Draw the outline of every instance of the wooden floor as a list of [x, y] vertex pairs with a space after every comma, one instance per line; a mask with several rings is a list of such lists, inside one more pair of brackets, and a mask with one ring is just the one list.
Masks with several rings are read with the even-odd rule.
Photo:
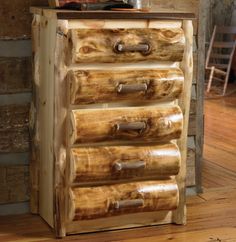
[[236, 94], [223, 98], [206, 100], [205, 105], [205, 138], [203, 172], [203, 187], [208, 188], [222, 187], [235, 186], [236, 184]]
[[[203, 167], [203, 179], [204, 193], [197, 196], [188, 197], [187, 206], [188, 204], [188, 224], [185, 226], [180, 226], [170, 225], [144, 228], [120, 231], [67, 237], [60, 241], [113, 242], [163, 242], [167, 241], [182, 242], [236, 242], [236, 95], [222, 99], [207, 100], [205, 105], [206, 113], [204, 162]], [[55, 241], [53, 234], [45, 223], [38, 216], [25, 215], [18, 216], [0, 217], [0, 242], [26, 242], [37, 241], [50, 242]]]

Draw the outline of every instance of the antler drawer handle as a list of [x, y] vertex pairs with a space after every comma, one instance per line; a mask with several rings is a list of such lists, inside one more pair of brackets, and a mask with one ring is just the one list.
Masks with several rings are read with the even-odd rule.
[[145, 122], [132, 122], [128, 123], [121, 123], [115, 124], [115, 127], [116, 131], [139, 131], [141, 132], [147, 128], [147, 126]]
[[148, 89], [148, 85], [145, 83], [141, 84], [119, 84], [117, 88], [117, 92], [120, 93], [127, 93], [142, 92], [140, 91], [146, 92]]
[[150, 44], [148, 43], [142, 43], [134, 45], [127, 45], [123, 43], [120, 43], [120, 42], [116, 44], [114, 48], [114, 51], [118, 53], [131, 52], [139, 52], [143, 54], [149, 54], [151, 49]]
[[147, 162], [139, 160], [141, 161], [132, 161], [126, 162], [118, 161], [114, 163], [114, 167], [115, 171], [119, 172], [125, 170], [131, 170], [142, 169], [146, 167], [146, 163]]
[[144, 200], [142, 199], [135, 199], [133, 200], [127, 200], [115, 201], [114, 204], [114, 208], [118, 210], [120, 209], [129, 208], [133, 208], [142, 207], [144, 204]]

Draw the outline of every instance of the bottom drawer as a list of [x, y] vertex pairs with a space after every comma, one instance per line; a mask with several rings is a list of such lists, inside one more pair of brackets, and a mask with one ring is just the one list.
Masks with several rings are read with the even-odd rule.
[[174, 179], [168, 179], [166, 180], [128, 183], [124, 184], [84, 188], [86, 187], [72, 188], [70, 191], [69, 216], [69, 221], [95, 219], [131, 213], [147, 212], [165, 210], [173, 210], [178, 207], [179, 199], [179, 193], [177, 184]]

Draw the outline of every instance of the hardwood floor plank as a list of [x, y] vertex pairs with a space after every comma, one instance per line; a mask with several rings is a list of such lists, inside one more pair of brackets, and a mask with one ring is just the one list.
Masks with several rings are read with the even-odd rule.
[[204, 148], [203, 175], [203, 184], [205, 188], [227, 187], [232, 186], [236, 186], [236, 95], [235, 93], [231, 95], [223, 98], [213, 99], [209, 99], [205, 101], [205, 135], [204, 139], [205, 143]]
[[[157, 236], [151, 237], [146, 238], [146, 242], [162, 242], [166, 241], [185, 242], [190, 242], [188, 241], [195, 242], [205, 241], [214, 242], [220, 242], [218, 241], [225, 242], [235, 242], [236, 240], [236, 228], [228, 227], [230, 228], [221, 228], [217, 229], [203, 230], [195, 232], [187, 232], [176, 234], [170, 235], [166, 235], [155, 237]], [[136, 237], [136, 239], [122, 240], [116, 242], [138, 242], [143, 241], [142, 238], [137, 239]]]

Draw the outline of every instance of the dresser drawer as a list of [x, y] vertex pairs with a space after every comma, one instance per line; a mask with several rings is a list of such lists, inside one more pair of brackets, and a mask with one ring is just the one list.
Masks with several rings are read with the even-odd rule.
[[95, 181], [108, 181], [142, 177], [146, 178], [151, 177], [176, 175], [179, 173], [181, 157], [178, 147], [172, 143], [162, 145], [140, 146], [108, 146], [104, 147], [74, 148], [71, 150], [70, 173], [70, 181], [73, 183], [77, 183]]
[[170, 28], [168, 29], [75, 29], [69, 30], [68, 35], [67, 59], [68, 64], [85, 63], [103, 63], [128, 62], [151, 61], [182, 61], [184, 51], [185, 41], [184, 31], [180, 28]]
[[119, 215], [123, 214], [145, 212], [165, 210], [173, 210], [178, 207], [179, 199], [179, 193], [177, 184], [174, 179], [166, 179], [168, 180], [163, 180], [143, 182], [139, 182], [97, 187], [87, 187], [73, 188], [70, 190], [69, 207], [69, 221], [82, 220], [86, 220], [107, 217]]
[[71, 114], [72, 128], [71, 143], [74, 144], [94, 142], [117, 141], [140, 141], [144, 142], [149, 141], [164, 142], [180, 138], [183, 124], [183, 116], [181, 110], [178, 106], [151, 106], [153, 107], [131, 108], [96, 109], [88, 110], [89, 109], [78, 110], [73, 110]]
[[85, 104], [104, 103], [126, 101], [140, 101], [159, 100], [157, 101], [173, 100], [179, 97], [183, 90], [184, 78], [183, 72], [180, 69], [174, 68], [172, 69], [134, 70], [118, 71], [112, 71], [108, 70], [102, 71], [89, 70], [71, 71], [68, 75], [68, 79], [70, 83], [70, 98], [71, 104]]

